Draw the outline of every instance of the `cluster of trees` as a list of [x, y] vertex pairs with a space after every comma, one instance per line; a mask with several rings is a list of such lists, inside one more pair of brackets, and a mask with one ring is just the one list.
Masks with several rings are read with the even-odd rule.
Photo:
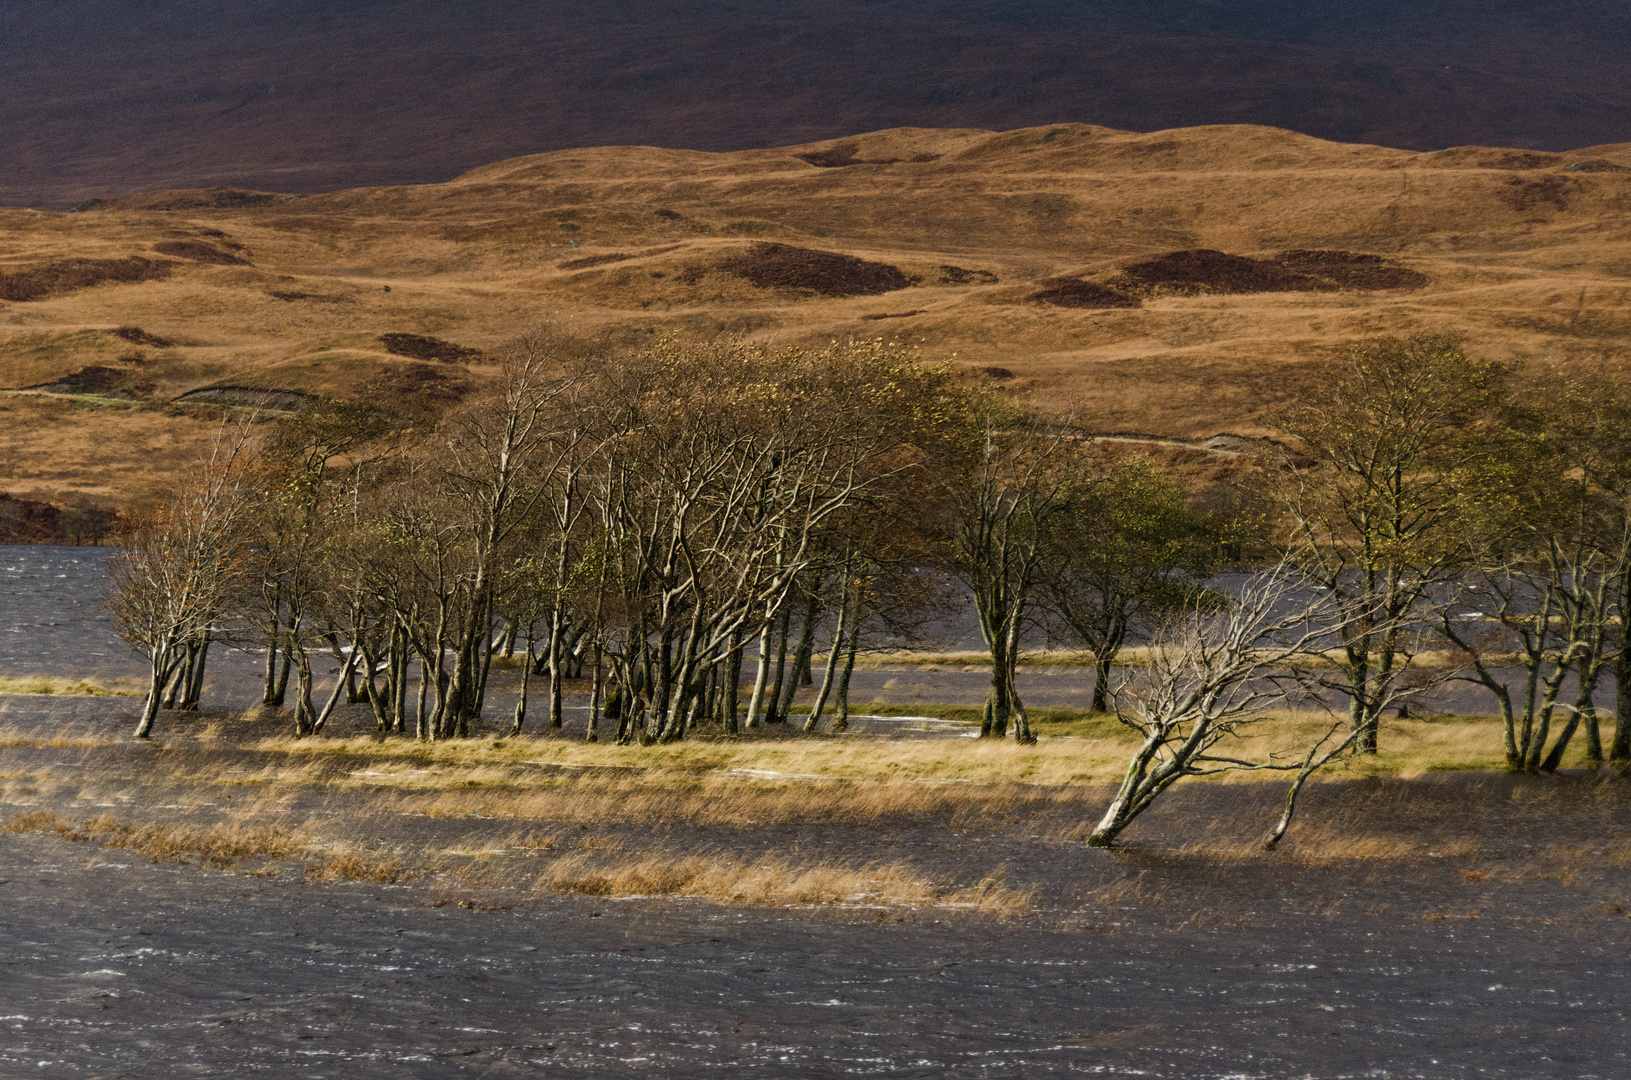
[[[291, 705], [296, 735], [318, 732], [342, 697], [370, 704], [380, 730], [446, 740], [476, 731], [494, 658], [522, 653], [522, 692], [508, 728], [523, 729], [532, 676], [547, 679], [547, 724], [562, 724], [562, 682], [586, 674], [591, 686], [588, 739], [672, 741], [704, 726], [729, 733], [788, 721], [794, 696], [826, 651], [822, 683], [803, 726], [844, 728], [856, 653], [882, 637], [900, 641], [943, 614], [956, 579], [972, 601], [992, 664], [981, 735], [1036, 740], [1015, 680], [1023, 642], [1040, 626], [1094, 654], [1096, 709], [1114, 708], [1143, 738], [1094, 842], [1107, 843], [1177, 779], [1222, 769], [1273, 768], [1294, 773], [1282, 833], [1303, 780], [1338, 754], [1375, 752], [1382, 717], [1452, 677], [1487, 686], [1502, 716], [1507, 758], [1515, 770], [1555, 769], [1577, 735], [1595, 761], [1605, 755], [1592, 689], [1614, 669], [1626, 718], [1631, 659], [1620, 629], [1631, 606], [1631, 455], [1620, 446], [1631, 397], [1605, 378], [1523, 385], [1514, 366], [1470, 360], [1452, 335], [1376, 340], [1360, 345], [1306, 404], [1278, 419], [1286, 442], [1269, 444], [1237, 491], [1197, 493], [1143, 459], [1112, 459], [1068, 422], [1049, 422], [882, 341], [811, 349], [670, 340], [620, 356], [545, 328], [519, 342], [491, 391], [444, 417], [370, 401], [320, 403], [289, 419], [224, 429], [213, 458], [164, 506], [136, 520], [115, 563], [115, 624], [151, 661], [151, 687], [137, 734], [148, 735], [160, 706], [196, 708], [210, 642], [251, 643], [266, 650], [265, 702]], [[1297, 697], [1347, 709], [1323, 738], [1287, 757], [1250, 757], [1239, 739]], [[1132, 641], [1150, 642], [1149, 660], [1114, 690], [1111, 666]], [[314, 701], [313, 654], [331, 654], [343, 667], [321, 708]], [[1631, 726], [1617, 721], [1606, 756], [1631, 759]], [[1271, 568], [1217, 577], [1225, 562]]]

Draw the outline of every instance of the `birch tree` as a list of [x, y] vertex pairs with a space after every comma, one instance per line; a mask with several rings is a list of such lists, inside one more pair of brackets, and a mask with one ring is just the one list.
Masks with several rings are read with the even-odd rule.
[[166, 686], [193, 647], [198, 649], [228, 612], [244, 581], [243, 533], [249, 504], [243, 484], [253, 430], [253, 417], [236, 425], [224, 420], [209, 455], [164, 504], [145, 517], [127, 535], [123, 551], [110, 561], [111, 591], [108, 603], [116, 633], [148, 660], [150, 683], [134, 737], [150, 737]]

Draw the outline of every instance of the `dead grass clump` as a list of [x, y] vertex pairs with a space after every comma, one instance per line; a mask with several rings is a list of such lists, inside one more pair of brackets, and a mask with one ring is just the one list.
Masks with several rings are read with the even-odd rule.
[[67, 835], [71, 826], [56, 814], [48, 812], [33, 812], [18, 816], [0, 826], [0, 834], [15, 834], [57, 832]]
[[135, 689], [83, 679], [75, 680], [43, 676], [26, 677], [0, 677], [0, 695], [91, 696], [140, 696], [143, 692]]
[[203, 242], [186, 240], [173, 240], [156, 243], [153, 248], [160, 253], [197, 262], [218, 265], [250, 265], [248, 260]]
[[135, 345], [142, 345], [157, 348], [165, 348], [172, 347], [175, 343], [167, 339], [150, 333], [137, 326], [122, 326], [105, 331], [111, 336], [118, 338]]
[[1144, 295], [1164, 294], [1177, 295], [1245, 294], [1279, 292], [1330, 291], [1337, 287], [1325, 281], [1297, 272], [1275, 263], [1233, 255], [1210, 249], [1193, 249], [1167, 253], [1156, 258], [1126, 266], [1111, 281], [1112, 285], [1132, 293]]
[[314, 881], [333, 881], [337, 880], [366, 881], [381, 884], [392, 884], [422, 875], [425, 871], [409, 867], [396, 858], [378, 859], [351, 852], [340, 854], [306, 866], [303, 873], [306, 879]]
[[20, 816], [0, 827], [0, 833], [31, 833], [54, 832], [75, 843], [97, 842], [107, 847], [138, 852], [160, 861], [181, 861], [191, 856], [198, 856], [213, 865], [230, 865], [231, 861], [246, 858], [287, 858], [298, 854], [304, 849], [301, 839], [287, 830], [276, 827], [214, 826], [202, 830], [170, 825], [138, 826], [106, 816], [92, 817], [75, 827], [54, 813], [37, 812]]
[[876, 295], [905, 288], [913, 282], [905, 273], [892, 265], [864, 260], [857, 257], [775, 243], [759, 243], [746, 251], [726, 258], [717, 264], [717, 269], [743, 279], [758, 288], [804, 289], [826, 296]]
[[1292, 250], [1279, 253], [1274, 261], [1283, 267], [1296, 273], [1326, 280], [1338, 288], [1373, 291], [1386, 290], [1419, 289], [1429, 283], [1426, 275], [1391, 262], [1378, 255], [1336, 250]]
[[481, 351], [460, 346], [434, 337], [409, 333], [392, 332], [380, 335], [377, 339], [391, 354], [418, 360], [466, 364], [483, 359], [484, 355]]
[[597, 863], [586, 856], [571, 855], [561, 859], [538, 879], [534, 889], [603, 897], [694, 896], [725, 902], [771, 906], [844, 904], [900, 906], [947, 905], [995, 915], [1017, 915], [1030, 911], [1035, 889], [1016, 890], [1008, 888], [1001, 874], [993, 874], [975, 886], [962, 890], [938, 887], [906, 864], [892, 863], [854, 867], [798, 864], [782, 858], [739, 860], [722, 856], [650, 857], [622, 864]]
[[108, 283], [131, 283], [161, 280], [171, 275], [174, 264], [168, 261], [133, 256], [122, 259], [63, 259], [30, 269], [10, 272], [0, 271], [0, 299], [16, 302], [38, 301], [47, 296]]
[[1045, 279], [1038, 283], [1043, 287], [1026, 298], [1030, 301], [1058, 307], [1095, 309], [1136, 308], [1141, 306], [1143, 302], [1139, 298], [1107, 286], [1066, 276]]

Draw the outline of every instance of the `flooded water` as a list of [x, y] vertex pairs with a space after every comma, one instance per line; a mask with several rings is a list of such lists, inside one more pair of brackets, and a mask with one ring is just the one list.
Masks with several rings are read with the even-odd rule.
[[0, 990], [0, 1070], [4, 1075], [162, 1077], [248, 1073], [300, 1077], [708, 1075], [1292, 1077], [1627, 1077], [1631, 1069], [1625, 1011], [1630, 970], [1625, 944], [1566, 931], [1393, 923], [1287, 914], [1268, 927], [1154, 930], [1129, 921], [1085, 931], [974, 921], [855, 924], [812, 913], [739, 910], [686, 902], [548, 900], [510, 911], [483, 912], [415, 905], [411, 889], [258, 882], [110, 856], [95, 860], [55, 838], [0, 837], [0, 932], [6, 963]]
[[[672, 900], [517, 895], [487, 911], [440, 905], [423, 885], [322, 884], [289, 870], [263, 877], [164, 862], [45, 834], [0, 834], [0, 1076], [174, 1077], [249, 1074], [322, 1078], [604, 1076], [1135, 1076], [1165, 1078], [1620, 1078], [1631, 1076], [1629, 871], [1601, 854], [1622, 835], [1631, 804], [1621, 787], [1602, 784], [1587, 816], [1556, 817], [1556, 785], [1583, 780], [1451, 777], [1380, 788], [1335, 785], [1310, 795], [1305, 813], [1385, 814], [1431, 838], [1436, 820], [1477, 823], [1485, 838], [1479, 872], [1434, 854], [1390, 863], [1311, 865], [1265, 858], [1236, 864], [1179, 855], [1184, 817], [1220, 800], [1258, 800], [1244, 784], [1177, 791], [1130, 849], [1109, 853], [1039, 835], [1023, 817], [982, 831], [925, 818], [865, 826], [806, 823], [682, 834], [714, 851], [828, 851], [847, 859], [909, 860], [939, 873], [1004, 871], [1039, 891], [1034, 914], [1011, 920], [927, 909], [769, 909]], [[185, 753], [112, 740], [81, 746], [27, 741], [69, 727], [96, 737], [129, 730], [136, 699], [0, 698], [8, 742], [0, 746], [0, 821], [25, 812], [161, 814], [206, 824], [226, 808], [184, 798]], [[101, 609], [106, 549], [0, 549], [0, 672], [141, 677], [142, 666], [107, 629]], [[858, 673], [857, 697], [978, 701], [984, 692], [981, 672]], [[224, 710], [254, 701], [258, 657], [226, 653], [215, 659], [205, 715], [164, 723], [207, 725]], [[480, 847], [510, 825], [399, 815], [368, 825], [405, 843], [461, 829]], [[1078, 670], [1027, 673], [1031, 701], [1075, 703], [1092, 687]], [[344, 821], [349, 803], [317, 786], [288, 820]], [[1547, 842], [1569, 844], [1581, 860], [1557, 873], [1532, 873], [1528, 851]], [[913, 720], [856, 727], [857, 734], [957, 733]], [[612, 822], [606, 831], [636, 844], [647, 824]], [[181, 755], [162, 777], [157, 752]]]
[[[143, 681], [145, 665], [113, 632], [104, 607], [108, 585], [107, 561], [115, 549], [0, 545], [0, 675], [44, 674]], [[924, 670], [919, 666], [856, 670], [852, 679], [851, 702], [979, 704], [985, 700], [990, 687], [989, 672], [972, 665]], [[211, 704], [243, 709], [258, 701], [262, 658], [254, 653], [218, 646], [211, 649], [206, 687]], [[1019, 690], [1027, 705], [1085, 707], [1090, 703], [1095, 679], [1091, 669], [1076, 667], [1036, 667], [1020, 670]], [[1460, 682], [1448, 684], [1412, 704], [1419, 711], [1466, 714], [1494, 712], [1492, 697], [1484, 688]], [[963, 619], [940, 636], [957, 649], [978, 649], [979, 643]], [[515, 700], [502, 683], [488, 701], [494, 716], [506, 715]], [[1615, 691], [1610, 673], [1598, 687], [1594, 698], [1600, 707], [1612, 708]], [[319, 656], [314, 665], [320, 676], [331, 675], [338, 666]], [[1575, 683], [1571, 676], [1564, 685], [1562, 700], [1573, 701]], [[1521, 685], [1521, 674], [1515, 670], [1502, 673], [1513, 687]], [[813, 691], [805, 691], [801, 701], [813, 698]], [[572, 711], [586, 711], [586, 705], [576, 704]]]

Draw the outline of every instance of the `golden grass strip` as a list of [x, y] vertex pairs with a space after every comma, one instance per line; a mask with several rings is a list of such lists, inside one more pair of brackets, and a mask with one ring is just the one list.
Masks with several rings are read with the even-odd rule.
[[73, 679], [45, 676], [24, 676], [20, 677], [0, 677], [0, 695], [51, 696], [85, 696], [96, 697], [119, 696], [143, 696], [144, 691], [124, 684], [85, 679]]

